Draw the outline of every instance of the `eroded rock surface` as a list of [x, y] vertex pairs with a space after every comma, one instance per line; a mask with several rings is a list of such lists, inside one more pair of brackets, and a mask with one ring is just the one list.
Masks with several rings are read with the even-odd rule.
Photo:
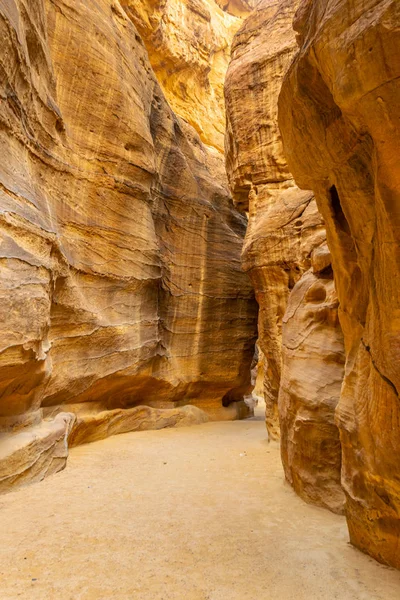
[[145, 404], [157, 408], [171, 409], [182, 404], [196, 404], [217, 419], [242, 413], [245, 408], [242, 398], [249, 390], [256, 324], [256, 309], [251, 286], [240, 267], [240, 254], [246, 221], [234, 210], [227, 186], [221, 154], [206, 148], [193, 128], [172, 112], [154, 75], [143, 40], [118, 1], [102, 0], [77, 3], [71, 0], [0, 0], [1, 69], [0, 149], [1, 302], [0, 335], [0, 425], [3, 432], [17, 431], [23, 426], [40, 427], [42, 416], [53, 418], [59, 412], [78, 413], [83, 402], [92, 415]]
[[298, 494], [307, 501], [327, 508], [337, 513], [344, 513], [344, 494], [340, 486], [341, 466], [341, 449], [338, 429], [335, 422], [335, 410], [338, 402], [343, 376], [344, 354], [343, 336], [338, 320], [338, 302], [334, 284], [329, 253], [325, 244], [314, 250], [311, 269], [304, 274], [294, 287], [289, 296], [287, 309], [283, 319], [282, 360], [282, 371], [278, 403], [280, 416], [282, 460], [286, 477]]
[[231, 14], [243, 17], [245, 16], [254, 9], [258, 2], [258, 0], [216, 0], [217, 4], [225, 11]]
[[400, 170], [398, 164], [400, 82], [400, 4], [395, 0], [310, 0], [302, 2], [294, 23], [301, 49], [284, 81], [279, 103], [279, 121], [289, 165], [298, 185], [306, 189], [313, 189], [325, 221], [340, 305], [339, 315], [345, 339], [346, 353], [345, 379], [337, 412], [343, 451], [342, 481], [347, 497], [347, 517], [352, 543], [379, 560], [400, 568], [400, 485], [398, 476], [400, 465], [400, 345], [399, 245], [400, 229]]
[[[295, 35], [291, 24], [298, 2], [293, 0], [277, 1], [265, 0], [260, 3], [235, 37], [225, 88], [227, 112], [226, 158], [228, 175], [236, 204], [250, 214], [242, 258], [244, 267], [251, 277], [259, 304], [259, 344], [265, 357], [264, 394], [266, 402], [266, 422], [270, 438], [278, 438], [282, 430], [281, 449], [286, 476], [297, 492], [307, 500], [339, 512], [343, 509], [343, 495], [340, 485], [340, 446], [334, 416], [343, 370], [343, 345], [337, 317], [337, 305], [331, 273], [320, 276], [310, 271], [313, 256], [324, 262], [325, 229], [312, 192], [300, 190], [295, 184], [285, 159], [278, 124], [278, 97], [284, 76], [296, 51]], [[306, 294], [314, 282], [327, 295], [325, 299], [313, 299]], [[316, 272], [329, 270], [329, 259], [327, 264]], [[324, 387], [329, 373], [329, 386]], [[326, 348], [316, 349], [326, 343]]]
[[0, 432], [0, 494], [10, 491], [18, 486], [42, 480], [45, 477], [61, 470], [65, 467], [68, 456], [69, 436], [76, 420], [74, 415], [70, 413], [61, 413], [50, 421], [41, 421], [34, 425], [28, 425], [14, 434], [7, 432]]
[[223, 90], [225, 75], [230, 56], [230, 49], [233, 36], [241, 24], [242, 17], [250, 13], [255, 0], [237, 0], [224, 2], [213, 0], [187, 0], [183, 1], [171, 0], [122, 0], [121, 4], [136, 25], [148, 49], [150, 61], [160, 84], [172, 109], [195, 128], [204, 143], [222, 151], [224, 147], [225, 113]]
[[94, 415], [82, 413], [77, 415], [76, 423], [68, 440], [70, 446], [74, 446], [103, 439], [112, 435], [136, 431], [155, 430], [173, 427], [181, 427], [205, 423], [209, 421], [209, 416], [202, 410], [195, 406], [186, 406], [169, 409], [158, 409], [146, 406], [139, 406], [128, 409], [118, 409], [98, 413]]

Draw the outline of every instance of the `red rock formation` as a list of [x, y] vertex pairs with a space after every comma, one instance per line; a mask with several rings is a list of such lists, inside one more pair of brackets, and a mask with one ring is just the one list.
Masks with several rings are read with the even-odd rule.
[[345, 379], [337, 412], [343, 451], [342, 481], [347, 497], [347, 516], [351, 540], [356, 546], [383, 562], [400, 568], [400, 485], [399, 481], [400, 455], [400, 296], [398, 288], [400, 264], [399, 242], [400, 234], [400, 171], [398, 164], [400, 82], [400, 4], [395, 0], [308, 0], [302, 2], [294, 22], [300, 50], [285, 79], [279, 101], [279, 121], [289, 165], [298, 185], [306, 189], [313, 189], [325, 221], [340, 305], [339, 315], [345, 339], [346, 353]]
[[[1, 70], [0, 142], [2, 161], [0, 167], [1, 282], [0, 420], [2, 444], [10, 431], [26, 427], [40, 427], [42, 416], [50, 418], [62, 410], [92, 419], [98, 414], [143, 404], [167, 410], [185, 404], [196, 404], [216, 418], [231, 418], [243, 411], [242, 397], [248, 392], [255, 333], [256, 311], [251, 287], [240, 267], [240, 252], [246, 221], [234, 210], [226, 183], [220, 154], [205, 148], [194, 130], [172, 112], [153, 74], [142, 39], [118, 2], [103, 0], [76, 3], [71, 0], [0, 0]], [[37, 448], [37, 457], [52, 451], [52, 443]], [[68, 435], [73, 415], [64, 418], [64, 439]], [[14, 474], [6, 469], [3, 481]]]

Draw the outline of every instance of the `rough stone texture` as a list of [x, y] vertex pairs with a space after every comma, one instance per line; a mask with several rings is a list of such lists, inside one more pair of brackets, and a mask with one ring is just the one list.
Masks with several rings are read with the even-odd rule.
[[0, 236], [1, 269], [0, 292], [0, 430], [17, 431], [23, 426], [40, 427], [43, 410], [48, 418], [66, 410], [78, 413], [83, 402], [91, 415], [144, 404], [162, 409], [184, 404], [197, 404], [217, 419], [244, 414], [243, 395], [248, 394], [257, 316], [252, 289], [240, 266], [240, 253], [246, 221], [234, 210], [226, 183], [221, 156], [216, 150], [205, 148], [195, 130], [172, 112], [155, 78], [139, 33], [118, 2], [111, 0], [76, 2], [72, 0], [0, 0], [0, 34], [2, 41], [0, 57]]
[[181, 427], [204, 423], [210, 420], [208, 415], [200, 409], [194, 406], [186, 406], [169, 409], [157, 409], [146, 406], [139, 406], [129, 409], [116, 409], [112, 411], [107, 411], [93, 415], [78, 414], [75, 425], [69, 437], [69, 446], [73, 446], [106, 438], [112, 435], [134, 431], [155, 430], [171, 427]]
[[[226, 155], [228, 173], [236, 204], [250, 214], [242, 257], [244, 268], [251, 277], [259, 304], [259, 344], [265, 358], [264, 393], [266, 404], [266, 423], [270, 438], [275, 439], [282, 433], [281, 448], [286, 477], [300, 495], [307, 500], [341, 513], [343, 507], [343, 494], [340, 484], [340, 447], [338, 430], [334, 423], [334, 414], [343, 374], [343, 341], [337, 317], [337, 306], [332, 275], [329, 271], [330, 260], [324, 245], [326, 237], [324, 225], [311, 192], [300, 190], [295, 184], [285, 160], [278, 124], [278, 96], [283, 79], [296, 50], [295, 35], [291, 23], [298, 2], [293, 0], [277, 1], [265, 0], [260, 3], [235, 37], [226, 83], [227, 120]], [[314, 263], [318, 272], [326, 269], [322, 276], [308, 271]], [[321, 289], [321, 297], [314, 298], [310, 290]]]
[[14, 434], [0, 432], [0, 494], [10, 491], [19, 486], [38, 481], [65, 468], [68, 455], [68, 437], [75, 422], [75, 415], [68, 413], [58, 414], [53, 421], [44, 421], [34, 426], [27, 426]]
[[259, 0], [216, 0], [216, 2], [225, 12], [242, 17], [242, 18], [249, 14], [256, 6]]
[[340, 485], [341, 455], [339, 432], [334, 419], [343, 377], [344, 353], [343, 335], [338, 320], [338, 302], [333, 279], [328, 257], [327, 246], [323, 245], [313, 252], [313, 268], [306, 272], [296, 284], [290, 294], [282, 328], [282, 372], [278, 402], [281, 428], [281, 452], [286, 478], [301, 497], [307, 501], [327, 508], [337, 513], [343, 513], [345, 497]]
[[160, 84], [172, 109], [194, 127], [199, 134], [203, 142], [222, 151], [224, 147], [225, 115], [223, 88], [226, 70], [229, 62], [231, 41], [241, 22], [241, 18], [250, 12], [255, 0], [236, 0], [232, 2], [217, 2], [213, 0], [122, 0], [121, 4], [136, 25], [148, 49], [150, 61]]
[[290, 291], [303, 272], [310, 266], [312, 248], [326, 238], [321, 219], [311, 194], [307, 192], [303, 192], [292, 186], [287, 187], [279, 185], [267, 184], [257, 187], [258, 194], [251, 192], [249, 199], [249, 222], [242, 256], [244, 269], [248, 272], [252, 280], [260, 307], [259, 316], [259, 343], [265, 358], [264, 383], [264, 395], [266, 402], [266, 423], [270, 437], [276, 440], [279, 436], [278, 397], [281, 374], [281, 349], [282, 321]]
[[344, 334], [346, 350], [345, 379], [337, 412], [343, 451], [342, 481], [347, 497], [347, 516], [351, 539], [354, 544], [381, 561], [400, 568], [400, 484], [399, 480], [400, 456], [400, 345], [399, 245], [400, 170], [398, 164], [400, 82], [400, 4], [395, 0], [314, 0], [301, 3], [294, 25], [297, 32], [300, 50], [285, 80], [279, 101], [280, 125], [290, 168], [300, 186], [314, 191], [326, 224], [340, 306], [339, 316]]
[[297, 2], [263, 0], [237, 33], [232, 46], [232, 58], [227, 75], [225, 89], [227, 112], [226, 156], [227, 170], [236, 205], [250, 214], [242, 257], [244, 268], [251, 277], [260, 307], [259, 318], [259, 345], [265, 357], [264, 393], [266, 404], [266, 422], [270, 437], [275, 439], [279, 437], [278, 409], [277, 404], [281, 371], [281, 326], [290, 290], [303, 272], [310, 268], [310, 258], [313, 247], [325, 239], [323, 224], [311, 193], [301, 191], [295, 186], [284, 157], [277, 121], [277, 102], [282, 80], [295, 51], [295, 35], [290, 25]]

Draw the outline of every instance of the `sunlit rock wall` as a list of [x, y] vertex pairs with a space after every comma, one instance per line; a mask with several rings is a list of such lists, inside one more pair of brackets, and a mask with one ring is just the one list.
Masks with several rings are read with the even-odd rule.
[[[244, 413], [243, 395], [248, 394], [256, 328], [256, 307], [251, 286], [239, 263], [246, 222], [233, 208], [219, 152], [206, 149], [195, 130], [172, 112], [154, 75], [144, 43], [128, 15], [115, 0], [71, 0], [0, 0], [0, 88], [1, 92], [0, 129], [1, 322], [0, 329], [0, 460], [0, 482], [11, 481], [10, 465], [20, 463], [20, 472], [27, 472], [40, 455], [53, 465], [39, 470], [38, 477], [65, 464], [60, 452], [54, 460], [55, 437], [66, 446], [72, 422], [116, 410], [145, 404], [162, 410], [193, 403], [215, 418], [233, 418]], [[51, 418], [62, 412], [55, 431], [43, 434], [46, 443], [30, 445], [29, 455], [12, 462], [6, 457], [18, 450], [21, 457], [33, 427], [42, 427], [42, 417]], [[4, 442], [10, 431], [25, 436], [8, 445]]]
[[202, 141], [222, 152], [224, 147], [225, 115], [223, 92], [225, 75], [229, 60], [232, 38], [242, 22], [242, 18], [250, 13], [254, 0], [237, 0], [226, 2], [211, 0], [122, 0], [121, 4], [136, 25], [148, 49], [150, 61], [159, 82], [172, 109], [194, 127], [199, 134]]
[[337, 413], [343, 452], [342, 481], [347, 497], [347, 516], [351, 540], [357, 546], [383, 562], [400, 568], [400, 484], [399, 480], [400, 460], [400, 296], [399, 292], [400, 260], [400, 171], [398, 157], [400, 126], [400, 4], [395, 0], [310, 0], [301, 2], [294, 24], [300, 50], [285, 79], [279, 101], [279, 121], [289, 165], [298, 185], [306, 189], [313, 189], [325, 221], [340, 305], [339, 315], [345, 339], [346, 353], [345, 378]]

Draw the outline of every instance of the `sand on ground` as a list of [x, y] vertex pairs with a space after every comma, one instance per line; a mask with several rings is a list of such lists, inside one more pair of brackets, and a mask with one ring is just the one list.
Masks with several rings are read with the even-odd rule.
[[333, 600], [400, 600], [400, 573], [377, 563], [350, 546], [344, 518], [303, 503], [284, 481], [278, 446], [267, 442], [263, 418], [259, 415], [253, 420], [205, 424], [187, 428], [126, 434], [72, 449], [66, 470], [40, 483], [0, 497], [0, 599], [59, 600]]

